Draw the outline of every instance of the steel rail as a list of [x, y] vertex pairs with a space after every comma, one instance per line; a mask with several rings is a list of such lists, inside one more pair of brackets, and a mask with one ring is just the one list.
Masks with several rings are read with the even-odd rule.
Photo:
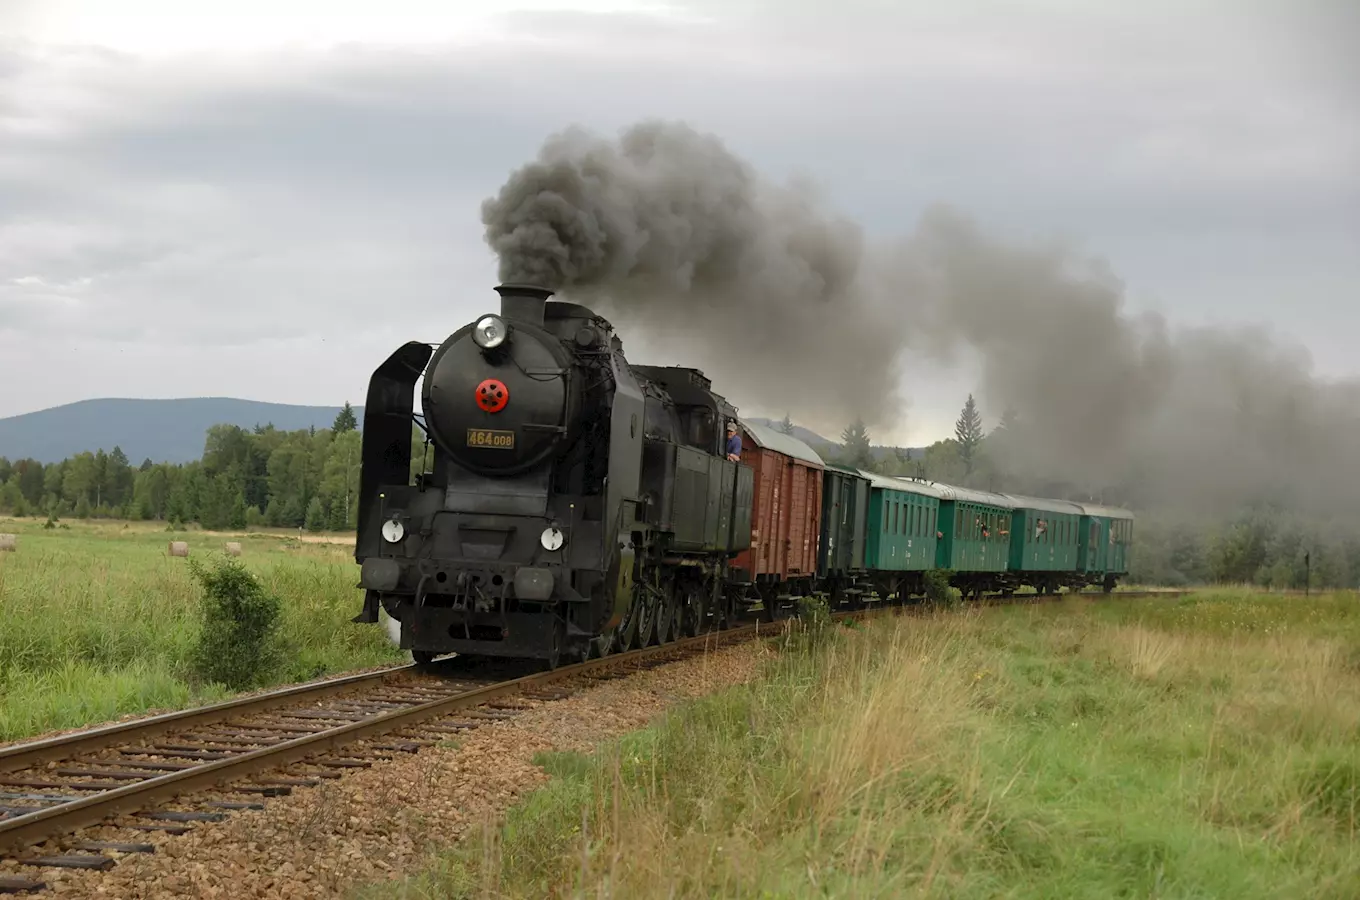
[[375, 716], [269, 746], [162, 775], [6, 820], [0, 820], [0, 851], [11, 854], [47, 839], [100, 823], [112, 815], [141, 809], [154, 802], [164, 801], [190, 791], [213, 788], [246, 775], [283, 766], [367, 737], [383, 734], [543, 684], [664, 655], [723, 644], [760, 634], [758, 624], [709, 633], [666, 644], [630, 651], [490, 685]]
[[414, 663], [374, 671], [292, 686], [206, 706], [197, 707], [59, 735], [0, 748], [0, 774], [26, 769], [91, 750], [105, 748], [117, 739], [151, 737], [176, 729], [211, 724], [240, 715], [260, 712], [302, 698], [321, 698], [368, 683], [382, 681], [393, 675], [417, 671]]

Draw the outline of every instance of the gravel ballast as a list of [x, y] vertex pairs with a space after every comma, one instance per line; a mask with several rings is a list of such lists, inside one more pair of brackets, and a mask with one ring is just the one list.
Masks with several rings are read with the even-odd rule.
[[[510, 806], [549, 778], [532, 760], [539, 751], [592, 751], [600, 742], [643, 727], [670, 706], [751, 679], [762, 657], [774, 651], [763, 640], [738, 644], [614, 680], [580, 688], [575, 695], [556, 701], [521, 700], [525, 710], [513, 719], [489, 723], [456, 736], [427, 734], [444, 738], [440, 744], [372, 763], [372, 768], [346, 771], [343, 777], [264, 801], [265, 809], [234, 812], [222, 823], [197, 823], [191, 832], [177, 836], [112, 827], [85, 830], [78, 839], [155, 844], [155, 854], [116, 854], [118, 865], [104, 872], [21, 867], [9, 860], [0, 865], [0, 874], [44, 879], [50, 896], [116, 898], [335, 898], [357, 885], [419, 871], [432, 853], [499, 819]], [[193, 809], [193, 800], [213, 799], [202, 795], [165, 808]], [[55, 845], [42, 852], [60, 852]]]

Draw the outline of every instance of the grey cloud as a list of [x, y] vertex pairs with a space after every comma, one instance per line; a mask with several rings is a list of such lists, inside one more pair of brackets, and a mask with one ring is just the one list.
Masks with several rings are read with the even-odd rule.
[[[1308, 70], [1280, 51], [1252, 61], [1252, 39], [1214, 40], [1210, 21], [1168, 30], [1155, 16], [1024, 17], [999, 9], [964, 15], [849, 3], [817, 17], [753, 2], [740, 7], [694, 6], [718, 24], [627, 17], [523, 16], [515, 21], [521, 45], [448, 51], [359, 48], [226, 70], [176, 68], [91, 49], [0, 54], [0, 186], [0, 228], [66, 227], [72, 241], [3, 265], [0, 315], [22, 303], [26, 333], [38, 338], [61, 326], [201, 346], [219, 334], [247, 344], [279, 333], [333, 342], [349, 330], [375, 331], [373, 305], [402, 311], [386, 334], [434, 340], [487, 305], [496, 265], [479, 234], [478, 206], [551, 132], [578, 122], [604, 133], [650, 115], [684, 119], [710, 131], [775, 179], [809, 174], [873, 235], [908, 234], [925, 206], [944, 200], [1019, 238], [1056, 231], [1081, 235], [1085, 249], [1128, 248], [1136, 267], [1113, 255], [1133, 294], [1155, 293], [1187, 308], [1236, 310], [1235, 294], [1259, 281], [1290, 282], [1318, 271], [1360, 276], [1343, 254], [1345, 239], [1360, 234], [1356, 170], [1345, 166], [1355, 133], [1332, 70], [1315, 58]], [[11, 280], [30, 274], [59, 285], [94, 278], [85, 293], [68, 292], [82, 315], [30, 318], [41, 294]], [[369, 364], [335, 356], [328, 365], [337, 382]], [[20, 122], [3, 108], [7, 85], [23, 85]], [[1306, 30], [1302, 19], [1285, 17], [1284, 38]], [[1270, 241], [1271, 255], [1240, 250]]]

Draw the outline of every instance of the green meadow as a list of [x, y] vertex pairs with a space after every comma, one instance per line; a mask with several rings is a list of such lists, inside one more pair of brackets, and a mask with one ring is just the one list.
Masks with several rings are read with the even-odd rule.
[[241, 562], [283, 603], [278, 638], [283, 664], [262, 679], [261, 687], [404, 660], [378, 627], [350, 624], [361, 602], [351, 544], [302, 542], [285, 534], [220, 535], [194, 530], [173, 533], [141, 523], [77, 522], [45, 530], [40, 521], [0, 519], [0, 533], [18, 534], [18, 552], [0, 552], [0, 740], [14, 740], [49, 731], [106, 721], [129, 714], [183, 707], [224, 697], [227, 691], [193, 676], [192, 656], [199, 631], [202, 588], [188, 570], [188, 560], [167, 555], [170, 540], [187, 540], [192, 558], [209, 566], [223, 555], [226, 541], [242, 543]]
[[650, 729], [602, 746], [595, 755], [553, 754], [538, 760], [555, 778], [512, 810], [504, 824], [435, 857], [419, 876], [358, 891], [363, 897], [896, 898], [1261, 898], [1353, 899], [1360, 894], [1360, 601], [1354, 592], [1305, 598], [1231, 590], [1201, 592], [1177, 599], [1086, 600], [944, 612], [794, 633], [758, 680], [674, 709]]

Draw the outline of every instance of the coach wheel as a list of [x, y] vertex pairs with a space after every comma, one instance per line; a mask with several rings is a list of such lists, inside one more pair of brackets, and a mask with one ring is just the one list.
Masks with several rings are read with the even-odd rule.
[[434, 651], [418, 650], [411, 650], [414, 663], [419, 666], [429, 666], [434, 660], [438, 654]]

